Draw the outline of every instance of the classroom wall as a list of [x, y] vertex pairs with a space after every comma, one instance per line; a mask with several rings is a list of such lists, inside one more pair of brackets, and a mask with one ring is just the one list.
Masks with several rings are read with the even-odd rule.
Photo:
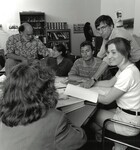
[[51, 22], [49, 21], [55, 22], [60, 21], [69, 23], [68, 24], [68, 26], [71, 30], [71, 36], [72, 42], [71, 40], [72, 48], [72, 53], [76, 55], [79, 55], [79, 46], [81, 42], [85, 39], [83, 33], [75, 34], [73, 32], [73, 24], [78, 24], [88, 22], [86, 21], [91, 22], [94, 31], [94, 23], [95, 19], [99, 16], [100, 12], [100, 0], [51, 0], [4, 0], [2, 5], [0, 5], [0, 24], [2, 24], [4, 31], [6, 31], [9, 35], [17, 33], [17, 31], [8, 29], [9, 25], [16, 24], [14, 25], [19, 25], [20, 23], [19, 12], [24, 11], [40, 11], [45, 12], [46, 16], [46, 21]]
[[134, 22], [134, 34], [135, 34], [140, 37], [140, 14], [139, 16], [140, 12], [140, 0], [135, 0], [135, 15], [134, 19], [135, 17]]
[[110, 15], [115, 21], [116, 17], [116, 13], [117, 11], [121, 11], [122, 13], [122, 17], [123, 15], [122, 19], [125, 19], [134, 18], [135, 8], [135, 0], [101, 0], [101, 14], [105, 14]]
[[[3, 39], [7, 39], [5, 37], [7, 37], [12, 34], [16, 34], [18, 32], [15, 30], [9, 30], [9, 25], [16, 24], [14, 25], [19, 25], [20, 23], [19, 12], [24, 11], [40, 11], [45, 12], [46, 16], [46, 21], [50, 22], [50, 21], [54, 22], [58, 21], [67, 22], [68, 26], [71, 30], [71, 37], [72, 53], [76, 55], [79, 55], [79, 46], [80, 44], [85, 38], [83, 33], [75, 34], [73, 32], [73, 24], [78, 24], [88, 22], [86, 21], [90, 22], [95, 34], [97, 34], [95, 29], [94, 28], [94, 22], [98, 16], [102, 14], [106, 14], [110, 15], [114, 20], [116, 11], [121, 10], [123, 15], [124, 20], [125, 19], [135, 17], [136, 19], [134, 25], [134, 31], [140, 34], [140, 30], [139, 23], [140, 25], [139, 16], [139, 8], [140, 4], [139, 0], [3, 0], [5, 1], [1, 1], [0, 10], [0, 24], [2, 24], [4, 32], [5, 35], [5, 33], [8, 35], [2, 37], [4, 37]], [[1, 34], [0, 35], [0, 39], [1, 39]]]
[[[110, 15], [114, 21], [115, 24], [117, 20], [116, 12], [118, 11], [121, 11], [122, 13], [122, 19], [127, 19], [134, 18], [135, 16], [135, 0], [101, 0], [101, 14], [103, 14]], [[127, 29], [129, 33], [130, 32], [132, 35], [134, 30], [132, 29]]]

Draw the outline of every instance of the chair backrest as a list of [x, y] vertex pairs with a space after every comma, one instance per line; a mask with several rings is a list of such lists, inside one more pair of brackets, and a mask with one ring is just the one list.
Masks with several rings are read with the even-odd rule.
[[109, 122], [120, 124], [124, 126], [127, 126], [138, 129], [139, 130], [140, 130], [140, 126], [136, 126], [131, 124], [129, 124], [119, 121], [112, 119], [106, 119], [104, 122], [103, 127], [102, 142], [102, 146], [104, 150], [106, 146], [106, 142], [107, 144], [109, 140], [110, 141], [118, 143], [124, 145], [128, 147], [132, 147], [131, 148], [140, 150], [140, 132], [138, 135], [134, 136], [126, 136], [118, 134], [108, 130], [106, 127], [106, 126], [108, 123]]

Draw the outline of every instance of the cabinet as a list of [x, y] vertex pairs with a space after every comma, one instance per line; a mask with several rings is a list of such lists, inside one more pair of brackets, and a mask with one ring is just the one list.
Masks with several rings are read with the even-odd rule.
[[45, 17], [45, 13], [41, 12], [20, 12], [20, 22], [21, 24], [26, 22], [30, 24], [31, 24], [31, 27], [32, 25], [34, 31], [34, 35], [37, 36], [46, 46], [46, 24]]
[[47, 29], [46, 31], [47, 43], [47, 47], [52, 48], [53, 48], [54, 45], [57, 44], [61, 43], [65, 45], [67, 50], [67, 51], [71, 52], [71, 34], [70, 29]]

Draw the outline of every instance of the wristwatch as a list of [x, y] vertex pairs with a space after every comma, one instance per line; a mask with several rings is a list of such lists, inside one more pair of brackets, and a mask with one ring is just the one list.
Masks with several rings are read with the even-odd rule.
[[90, 78], [96, 82], [97, 81], [94, 77]]

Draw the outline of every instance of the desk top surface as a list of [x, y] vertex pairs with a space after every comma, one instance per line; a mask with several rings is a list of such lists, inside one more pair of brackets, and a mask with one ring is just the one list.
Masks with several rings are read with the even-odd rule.
[[96, 110], [96, 106], [94, 105], [85, 105], [85, 106], [69, 113], [67, 113], [67, 117], [70, 119], [73, 124], [80, 127], [81, 126], [85, 125], [91, 117], [95, 112]]

